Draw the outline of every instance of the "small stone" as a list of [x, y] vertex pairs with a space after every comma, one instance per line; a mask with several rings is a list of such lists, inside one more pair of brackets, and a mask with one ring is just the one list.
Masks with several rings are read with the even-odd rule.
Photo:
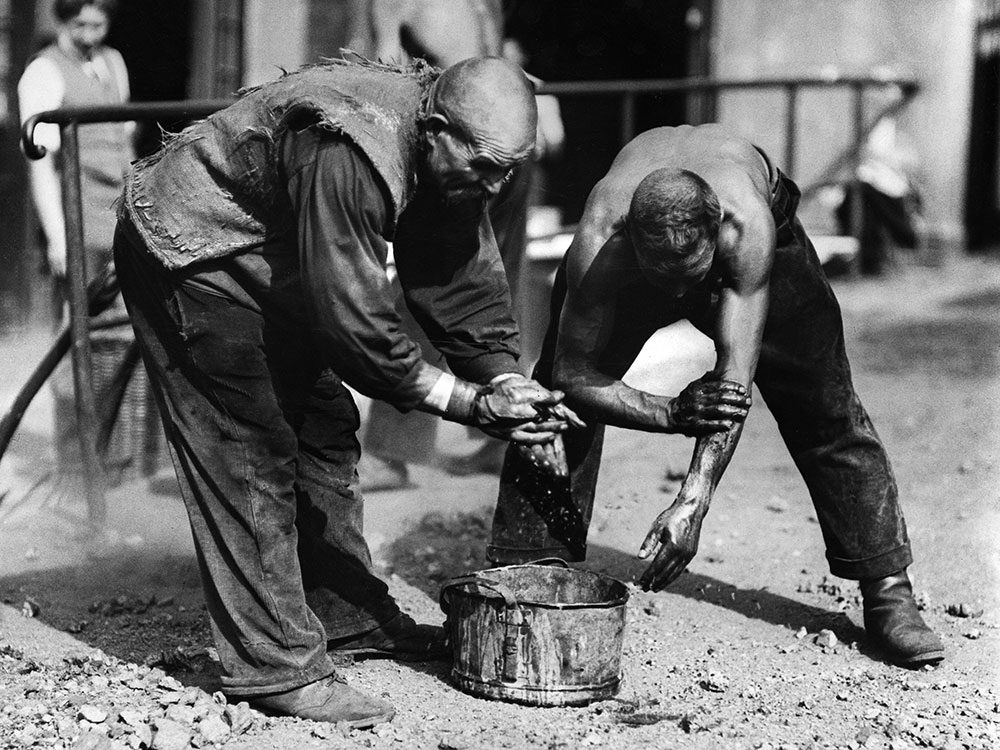
[[244, 701], [234, 705], [230, 704], [225, 707], [225, 716], [229, 724], [234, 735], [239, 735], [246, 731], [253, 725], [254, 719], [254, 715], [247, 702]]
[[795, 634], [795, 638], [800, 640], [804, 638], [808, 635], [808, 631], [804, 625], [798, 629]]
[[196, 711], [190, 706], [178, 703], [168, 707], [165, 713], [166, 718], [177, 723], [190, 726], [194, 724], [198, 717]]
[[838, 644], [838, 640], [835, 634], [830, 629], [821, 629], [814, 639], [814, 642], [819, 646], [825, 648], [833, 648]]
[[701, 688], [709, 692], [724, 693], [728, 687], [728, 681], [724, 676], [719, 673], [711, 670], [699, 683]]
[[143, 724], [135, 728], [135, 732], [127, 738], [128, 745], [136, 750], [140, 748], [149, 748], [152, 744], [152, 727], [148, 724]]
[[981, 616], [984, 610], [981, 608], [977, 608], [970, 604], [964, 603], [954, 603], [948, 605], [945, 610], [948, 615], [959, 618], [976, 618]]
[[151, 750], [187, 750], [191, 737], [191, 733], [188, 728], [178, 723], [165, 718], [160, 718], [155, 721], [155, 732], [152, 737]]
[[21, 615], [28, 618], [36, 618], [40, 613], [40, 608], [37, 602], [32, 599], [28, 598], [22, 604], [20, 611]]
[[95, 724], [102, 724], [108, 717], [108, 712], [103, 708], [89, 704], [84, 704], [79, 709], [79, 716], [83, 719]]
[[459, 734], [452, 734], [442, 737], [439, 741], [438, 746], [439, 750], [466, 750], [471, 747], [469, 739], [463, 735]]
[[201, 736], [207, 743], [220, 744], [226, 740], [231, 733], [229, 725], [218, 716], [212, 715], [201, 720], [198, 725], [198, 730]]
[[158, 697], [158, 703], [162, 706], [166, 707], [172, 705], [180, 703], [184, 693], [177, 691], [169, 691], [162, 694]]
[[184, 693], [185, 689], [182, 683], [180, 683], [177, 679], [162, 673], [157, 682], [157, 686], [167, 691], [182, 693]]
[[965, 638], [972, 640], [976, 640], [982, 637], [982, 631], [978, 629], [973, 629], [963, 634]]
[[90, 731], [84, 731], [76, 742], [72, 746], [73, 750], [116, 750], [116, 745], [107, 737], [101, 734]]
[[120, 711], [119, 718], [123, 723], [133, 727], [137, 727], [146, 723], [147, 719], [147, 715], [145, 712], [135, 709], [126, 708]]

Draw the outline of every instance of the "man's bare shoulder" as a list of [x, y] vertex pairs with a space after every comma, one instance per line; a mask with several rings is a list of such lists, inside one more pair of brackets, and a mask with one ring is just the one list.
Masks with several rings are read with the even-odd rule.
[[635, 266], [633, 251], [624, 231], [624, 220], [634, 188], [606, 177], [599, 182], [591, 192], [567, 255], [568, 286], [571, 294], [580, 294], [592, 299], [603, 298], [614, 293], [623, 283]]

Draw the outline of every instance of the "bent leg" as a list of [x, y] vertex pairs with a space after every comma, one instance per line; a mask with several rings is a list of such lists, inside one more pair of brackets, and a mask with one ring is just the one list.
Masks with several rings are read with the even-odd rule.
[[755, 381], [777, 422], [782, 437], [809, 489], [827, 548], [827, 556], [832, 574], [849, 579], [878, 578], [904, 569], [912, 560], [895, 481], [886, 452], [854, 388], [845, 348], [840, 309], [811, 244], [799, 223], [795, 224], [795, 241], [778, 249], [772, 274], [770, 309]]
[[223, 670], [222, 685], [228, 693], [250, 696], [286, 691], [322, 679], [333, 672], [322, 624], [306, 603], [297, 553], [296, 437], [280, 409], [263, 352], [261, 313], [220, 298], [174, 285], [156, 269], [137, 260], [143, 250], [131, 247], [120, 233], [116, 261], [119, 278], [160, 410], [193, 534], [208, 609]]
[[[286, 418], [297, 438], [295, 493], [297, 508], [298, 555], [306, 601], [321, 621], [328, 640], [365, 633], [391, 620], [400, 612], [383, 581], [374, 574], [370, 552], [363, 535], [363, 498], [359, 491], [356, 467], [361, 452], [356, 434], [360, 422], [357, 407], [342, 381], [331, 370], [325, 369], [301, 348], [268, 342], [270, 361], [282, 363], [274, 378], [280, 385], [280, 402]], [[273, 337], [278, 342], [293, 340], [286, 330]]]

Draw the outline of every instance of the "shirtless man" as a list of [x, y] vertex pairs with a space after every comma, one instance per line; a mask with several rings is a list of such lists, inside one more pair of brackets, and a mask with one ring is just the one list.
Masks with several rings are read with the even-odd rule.
[[[752, 382], [756, 383], [813, 498], [833, 575], [860, 581], [866, 631], [896, 664], [915, 666], [943, 659], [943, 646], [918, 613], [906, 569], [912, 559], [895, 483], [886, 453], [852, 385], [839, 307], [810, 241], [795, 215], [799, 191], [755, 146], [718, 125], [663, 127], [643, 133], [626, 146], [590, 194], [579, 229], [555, 282], [550, 327], [535, 376], [541, 383], [565, 390], [568, 402], [592, 427], [564, 435], [571, 473], [571, 506], [554, 515], [537, 483], [524, 481], [534, 470], [522, 451], [508, 450], [489, 554], [496, 563], [511, 563], [555, 554], [583, 559], [603, 436], [599, 423], [652, 432], [680, 433], [697, 438], [691, 465], [673, 504], [656, 518], [638, 554], [653, 560], [639, 580], [644, 589], [660, 590], [676, 579], [696, 554], [703, 518], [740, 437]], [[651, 334], [684, 317], [715, 340], [716, 367], [672, 399], [625, 386], [621, 379]]]

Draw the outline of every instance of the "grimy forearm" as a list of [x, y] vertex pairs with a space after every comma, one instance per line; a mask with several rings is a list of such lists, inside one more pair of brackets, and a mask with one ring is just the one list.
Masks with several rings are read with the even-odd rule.
[[743, 429], [743, 423], [739, 423], [725, 432], [717, 432], [697, 439], [690, 466], [680, 492], [680, 496], [696, 498], [703, 504], [706, 511], [714, 492], [732, 456]]
[[670, 432], [671, 428], [669, 416], [672, 397], [654, 395], [628, 386], [619, 380], [595, 374], [582, 378], [570, 378], [561, 382], [557, 379], [556, 387], [566, 390], [568, 404], [586, 420], [591, 420], [614, 426], [650, 432]]

